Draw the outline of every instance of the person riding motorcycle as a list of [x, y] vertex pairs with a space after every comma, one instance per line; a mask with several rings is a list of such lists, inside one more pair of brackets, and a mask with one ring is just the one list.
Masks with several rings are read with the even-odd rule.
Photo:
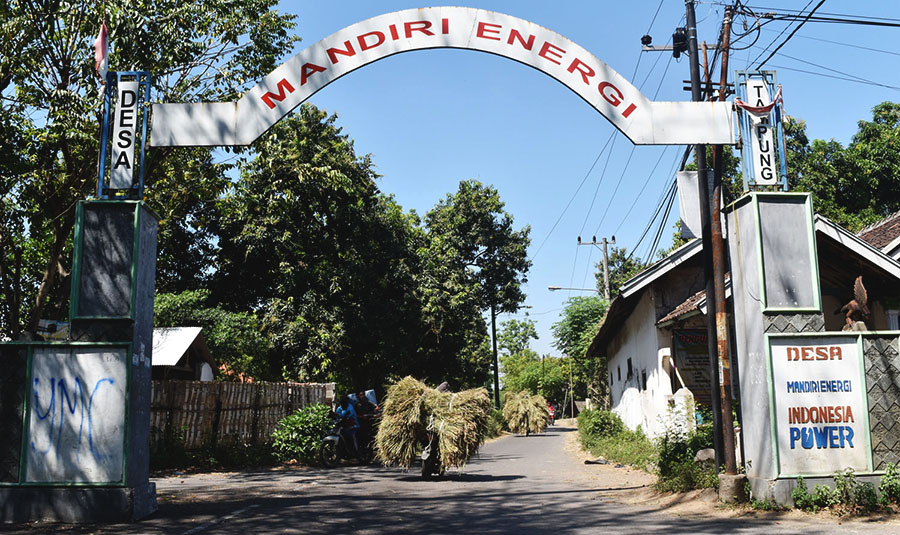
[[359, 420], [356, 411], [351, 403], [348, 395], [343, 395], [340, 399], [340, 405], [336, 408], [334, 412], [342, 421], [342, 427], [341, 432], [352, 447], [355, 455], [361, 459], [360, 451], [357, 440], [357, 433], [360, 428]]

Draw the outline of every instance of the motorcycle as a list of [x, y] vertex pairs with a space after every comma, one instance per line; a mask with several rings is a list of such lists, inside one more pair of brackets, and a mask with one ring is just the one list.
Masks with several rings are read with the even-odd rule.
[[427, 443], [424, 447], [421, 456], [422, 463], [421, 470], [421, 475], [423, 479], [427, 479], [434, 475], [443, 476], [445, 472], [441, 462], [438, 440], [438, 434], [433, 429], [429, 429], [427, 437]]
[[340, 418], [335, 418], [333, 422], [332, 428], [328, 435], [322, 438], [319, 450], [319, 459], [322, 465], [328, 468], [334, 468], [340, 463], [341, 459], [354, 460], [363, 465], [368, 464], [372, 461], [373, 455], [372, 448], [367, 444], [358, 443], [359, 447], [359, 455], [356, 454], [352, 444], [344, 434], [344, 420]]

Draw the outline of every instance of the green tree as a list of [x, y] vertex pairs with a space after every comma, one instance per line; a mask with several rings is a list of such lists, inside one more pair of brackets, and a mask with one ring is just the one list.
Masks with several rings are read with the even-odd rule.
[[568, 299], [558, 322], [554, 323], [551, 329], [554, 337], [554, 347], [572, 360], [575, 394], [579, 397], [591, 396], [602, 397], [605, 393], [606, 382], [602, 376], [606, 364], [586, 357], [587, 350], [599, 328], [608, 308], [608, 303], [600, 296], [575, 296]]
[[216, 300], [231, 310], [256, 310], [261, 316], [263, 328], [273, 343], [269, 359], [288, 378], [298, 380], [336, 380], [349, 389], [379, 385], [390, 376], [416, 367], [418, 345], [423, 335], [417, 285], [421, 265], [417, 251], [427, 237], [417, 227], [418, 220], [378, 191], [371, 158], [355, 154], [352, 141], [335, 125], [335, 119], [311, 105], [303, 105], [300, 112], [280, 122], [253, 146], [257, 156], [240, 164], [241, 179], [218, 205], [218, 216], [210, 227], [218, 238], [218, 257], [212, 283]]
[[154, 323], [156, 327], [201, 327], [213, 358], [220, 364], [226, 364], [229, 370], [251, 376], [257, 379], [271, 380], [277, 377], [266, 361], [267, 341], [260, 330], [257, 318], [253, 314], [230, 312], [209, 305], [209, 291], [199, 290], [173, 294], [169, 293], [157, 294], [154, 304]]
[[856, 231], [900, 209], [900, 121], [900, 103], [885, 102], [873, 107], [871, 121], [859, 121], [857, 131], [846, 148], [835, 140], [809, 140], [804, 121], [788, 118], [785, 123], [788, 175], [789, 183], [794, 191], [807, 191], [813, 193], [815, 210], [852, 231]]
[[[298, 38], [288, 35], [294, 17], [271, 11], [275, 0], [250, 0], [238, 3], [222, 0], [204, 0], [190, 3], [112, 0], [105, 2], [63, 2], [11, 0], [0, 5], [0, 31], [4, 45], [0, 51], [0, 213], [0, 320], [2, 333], [16, 339], [25, 331], [33, 332], [45, 313], [58, 319], [66, 318], [75, 201], [88, 197], [95, 189], [101, 101], [94, 73], [93, 41], [104, 15], [110, 28], [110, 70], [147, 70], [154, 74], [153, 99], [167, 101], [219, 100], [232, 96], [273, 68]], [[211, 173], [191, 173], [191, 168], [206, 167], [208, 149], [151, 150], [145, 177], [150, 201], [157, 208], [156, 200], [172, 198], [161, 190], [178, 188], [187, 195]], [[160, 227], [162, 257], [180, 247], [168, 244], [169, 226], [194, 216], [188, 202], [180, 212], [170, 212]], [[221, 172], [212, 172], [221, 185]]]
[[522, 354], [528, 352], [534, 353], [530, 348], [530, 340], [537, 340], [536, 323], [530, 319], [519, 320], [513, 319], [501, 323], [500, 330], [498, 334], [498, 343], [499, 349], [509, 355]]
[[[443, 259], [455, 273], [465, 273], [455, 283], [463, 295], [474, 296], [481, 310], [490, 310], [492, 327], [496, 324], [496, 313], [515, 312], [525, 297], [521, 287], [527, 280], [526, 275], [531, 263], [527, 258], [530, 227], [514, 230], [512, 215], [504, 211], [504, 205], [496, 189], [474, 180], [461, 181], [458, 191], [439, 202], [426, 216], [425, 221], [431, 240], [431, 246], [437, 257]], [[495, 346], [494, 351], [494, 403], [499, 407], [499, 364]]]

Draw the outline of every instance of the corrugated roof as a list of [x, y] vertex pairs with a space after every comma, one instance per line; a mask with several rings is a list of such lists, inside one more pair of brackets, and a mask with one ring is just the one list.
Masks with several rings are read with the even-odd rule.
[[175, 366], [201, 332], [201, 327], [173, 327], [171, 328], [154, 328], [153, 333], [152, 366]]

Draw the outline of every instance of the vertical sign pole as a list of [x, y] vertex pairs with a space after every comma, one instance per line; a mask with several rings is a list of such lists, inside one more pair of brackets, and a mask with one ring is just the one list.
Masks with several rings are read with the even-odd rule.
[[111, 92], [115, 89], [116, 85], [114, 81], [117, 79], [115, 72], [107, 72], [105, 89], [104, 94], [104, 109], [101, 130], [100, 157], [98, 171], [98, 175], [97, 198], [105, 198], [103, 194], [105, 179], [106, 169], [107, 149], [109, 140], [110, 122]]
[[[698, 187], [703, 247], [702, 254], [707, 300], [707, 328], [709, 359], [711, 375], [711, 396], [714, 425], [714, 440], [717, 472], [723, 461], [723, 439], [721, 429], [721, 405], [719, 397], [719, 377], [717, 333], [715, 323], [709, 319], [715, 317], [715, 300], [709, 298], [715, 295], [715, 285], [714, 280], [710, 199], [706, 160], [706, 145], [698, 144], [695, 148], [698, 176]], [[694, 6], [694, 0], [685, 0], [692, 94], [692, 101], [702, 101], [700, 84], [699, 57], [696, 30], [696, 22]]]
[[[738, 472], [736, 466], [734, 424], [732, 410], [731, 367], [728, 323], [725, 292], [725, 248], [722, 229], [721, 209], [722, 189], [722, 181], [724, 166], [724, 150], [722, 145], [714, 145], [714, 175], [712, 199], [712, 234], [715, 301], [715, 321], [717, 336], [717, 351], [720, 371], [719, 392], [721, 403], [721, 419], [724, 453], [725, 474], [734, 475]], [[726, 98], [727, 88], [727, 74], [730, 42], [731, 20], [730, 6], [726, 6], [723, 24], [722, 57], [722, 65], [718, 100], [724, 102]]]

